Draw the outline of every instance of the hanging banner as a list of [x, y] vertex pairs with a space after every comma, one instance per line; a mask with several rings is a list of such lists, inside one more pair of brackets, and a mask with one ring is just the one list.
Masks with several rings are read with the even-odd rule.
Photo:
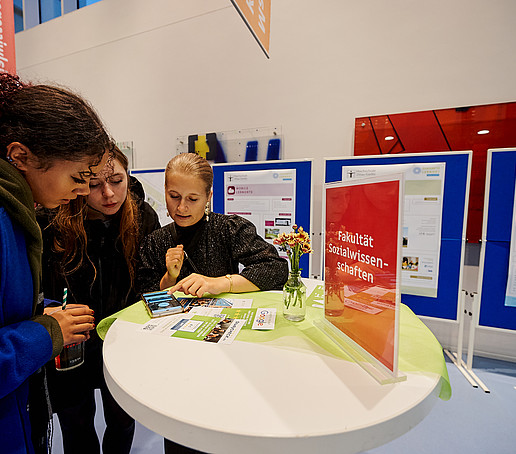
[[271, 14], [271, 0], [231, 0], [231, 1], [266, 55], [269, 59], [270, 22]]
[[402, 185], [403, 175], [398, 174], [378, 178], [345, 182], [326, 185], [325, 268], [325, 318], [359, 347], [391, 372], [396, 374], [398, 366], [399, 295], [401, 263], [400, 253], [401, 245], [401, 233]]
[[4, 72], [8, 72], [12, 74], [16, 74], [15, 49], [15, 36], [13, 0], [0, 0], [0, 71]]

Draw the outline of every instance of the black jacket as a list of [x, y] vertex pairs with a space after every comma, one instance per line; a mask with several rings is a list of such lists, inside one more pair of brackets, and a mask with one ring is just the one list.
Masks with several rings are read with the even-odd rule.
[[[116, 215], [108, 221], [96, 220], [85, 220], [84, 224], [88, 239], [87, 250], [89, 258], [95, 267], [85, 258], [81, 267], [74, 273], [65, 277], [61, 271], [62, 257], [53, 251], [54, 230], [50, 223], [52, 214], [47, 211], [43, 211], [38, 214], [38, 221], [42, 229], [44, 245], [43, 250], [43, 280], [42, 289], [46, 298], [62, 301], [64, 287], [68, 289], [68, 304], [77, 303], [88, 305], [95, 313], [95, 324], [104, 318], [136, 302], [138, 298], [130, 285], [130, 277], [119, 238], [120, 215]], [[56, 373], [53, 364], [49, 364], [49, 388], [54, 411], [58, 411], [65, 405], [72, 405], [71, 396], [79, 394], [77, 390], [98, 388], [102, 375], [102, 343], [95, 331], [91, 331], [91, 337], [86, 343], [85, 363], [76, 369]], [[130, 190], [139, 208], [140, 237], [138, 243], [148, 234], [160, 227], [157, 214], [143, 199], [143, 187], [134, 177], [130, 177]], [[76, 390], [70, 393], [68, 388]]]
[[[185, 242], [181, 237], [174, 239], [172, 223], [163, 227], [145, 238], [140, 247], [140, 262], [136, 280], [136, 289], [140, 292], [159, 290], [160, 280], [167, 270], [165, 257], [168, 249], [177, 245], [176, 240], [182, 245], [201, 275], [215, 277], [238, 273], [262, 290], [282, 289], [288, 277], [288, 262], [279, 256], [274, 246], [268, 243], [258, 235], [255, 226], [245, 218], [235, 215], [227, 215], [216, 213], [210, 213], [208, 222], [204, 218], [194, 226], [178, 229], [180, 233], [195, 228], [194, 238]], [[184, 261], [178, 277], [178, 281], [195, 271], [188, 261]], [[239, 264], [243, 264], [243, 269], [239, 272]]]

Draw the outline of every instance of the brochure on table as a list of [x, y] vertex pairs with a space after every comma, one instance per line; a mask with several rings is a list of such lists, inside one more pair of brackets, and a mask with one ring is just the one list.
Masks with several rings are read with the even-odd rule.
[[[224, 173], [225, 214], [236, 214], [247, 219], [255, 225], [259, 235], [271, 244], [283, 232], [287, 233], [292, 231], [292, 226], [295, 222], [296, 169], [275, 169], [271, 170], [235, 171], [229, 171]], [[281, 257], [287, 258], [286, 253], [277, 249]]]
[[404, 205], [402, 227], [402, 258], [401, 293], [408, 294], [433, 297], [437, 297], [442, 223], [445, 163], [415, 164], [403, 164], [360, 166], [342, 166], [342, 180], [347, 181], [359, 178], [364, 178], [396, 172], [404, 172]]
[[398, 354], [401, 257], [401, 215], [403, 207], [403, 174], [397, 174], [364, 179], [325, 184], [325, 319], [323, 330], [339, 345], [345, 349], [350, 346], [362, 365], [382, 384], [405, 379], [398, 372]]
[[177, 314], [165, 316], [157, 319], [152, 319], [138, 329], [145, 332], [164, 336], [224, 344], [229, 344], [234, 340], [241, 329], [254, 329], [263, 330], [274, 329], [276, 313], [276, 308], [252, 308], [252, 299], [211, 298], [176, 297], [184, 308], [184, 312]]

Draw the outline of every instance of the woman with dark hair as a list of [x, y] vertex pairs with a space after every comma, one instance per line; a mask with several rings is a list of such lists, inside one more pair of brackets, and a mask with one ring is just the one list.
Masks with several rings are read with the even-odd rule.
[[2, 452], [17, 453], [48, 452], [48, 430], [51, 413], [48, 403], [43, 365], [58, 355], [64, 346], [86, 340], [94, 326], [93, 311], [84, 305], [71, 305], [50, 315], [43, 315], [42, 298], [40, 293], [42, 238], [35, 216], [35, 203], [51, 209], [66, 204], [80, 196], [89, 194], [89, 180], [105, 164], [111, 141], [96, 113], [83, 99], [67, 90], [46, 85], [24, 84], [15, 76], [0, 72], [0, 408], [0, 444]]
[[[99, 173], [90, 179], [90, 194], [60, 208], [56, 213], [43, 212], [37, 217], [43, 232], [44, 245], [43, 264], [43, 289], [46, 297], [57, 299], [66, 286], [68, 290], [68, 301], [85, 304], [94, 310], [96, 322], [138, 301], [133, 289], [139, 242], [142, 238], [159, 227], [158, 215], [143, 199], [143, 189], [138, 181], [128, 175], [128, 159], [116, 146], [114, 156]], [[94, 419], [96, 409], [94, 390], [100, 388], [106, 426], [102, 443], [103, 453], [129, 453], [133, 438], [135, 426], [134, 420], [121, 409], [108, 390], [103, 375], [102, 342], [95, 331], [85, 345], [85, 363], [69, 371], [56, 371], [54, 364], [49, 364], [48, 371], [50, 397], [53, 409], [57, 413], [62, 431], [64, 451], [71, 454], [87, 453], [92, 454], [100, 452], [99, 440], [95, 430]]]

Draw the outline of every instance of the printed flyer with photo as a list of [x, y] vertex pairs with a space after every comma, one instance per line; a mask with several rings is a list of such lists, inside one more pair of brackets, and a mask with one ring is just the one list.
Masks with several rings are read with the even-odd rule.
[[[191, 300], [186, 312], [150, 320], [139, 329], [144, 332], [160, 335], [215, 343], [230, 344], [236, 337], [241, 329], [249, 329], [264, 330], [275, 329], [276, 308], [259, 308], [209, 305], [215, 299], [205, 298], [195, 298], [195, 304], [202, 299], [204, 304], [195, 305]], [[249, 305], [248, 300], [240, 300], [244, 303], [233, 300], [237, 304]], [[194, 298], [187, 299], [194, 300]]]
[[223, 316], [207, 316], [187, 314], [180, 314], [173, 316], [168, 316], [161, 319], [152, 319], [140, 328], [142, 331], [169, 337], [175, 337], [216, 343], [227, 344], [231, 343], [245, 323], [245, 320], [236, 320], [227, 318]]

